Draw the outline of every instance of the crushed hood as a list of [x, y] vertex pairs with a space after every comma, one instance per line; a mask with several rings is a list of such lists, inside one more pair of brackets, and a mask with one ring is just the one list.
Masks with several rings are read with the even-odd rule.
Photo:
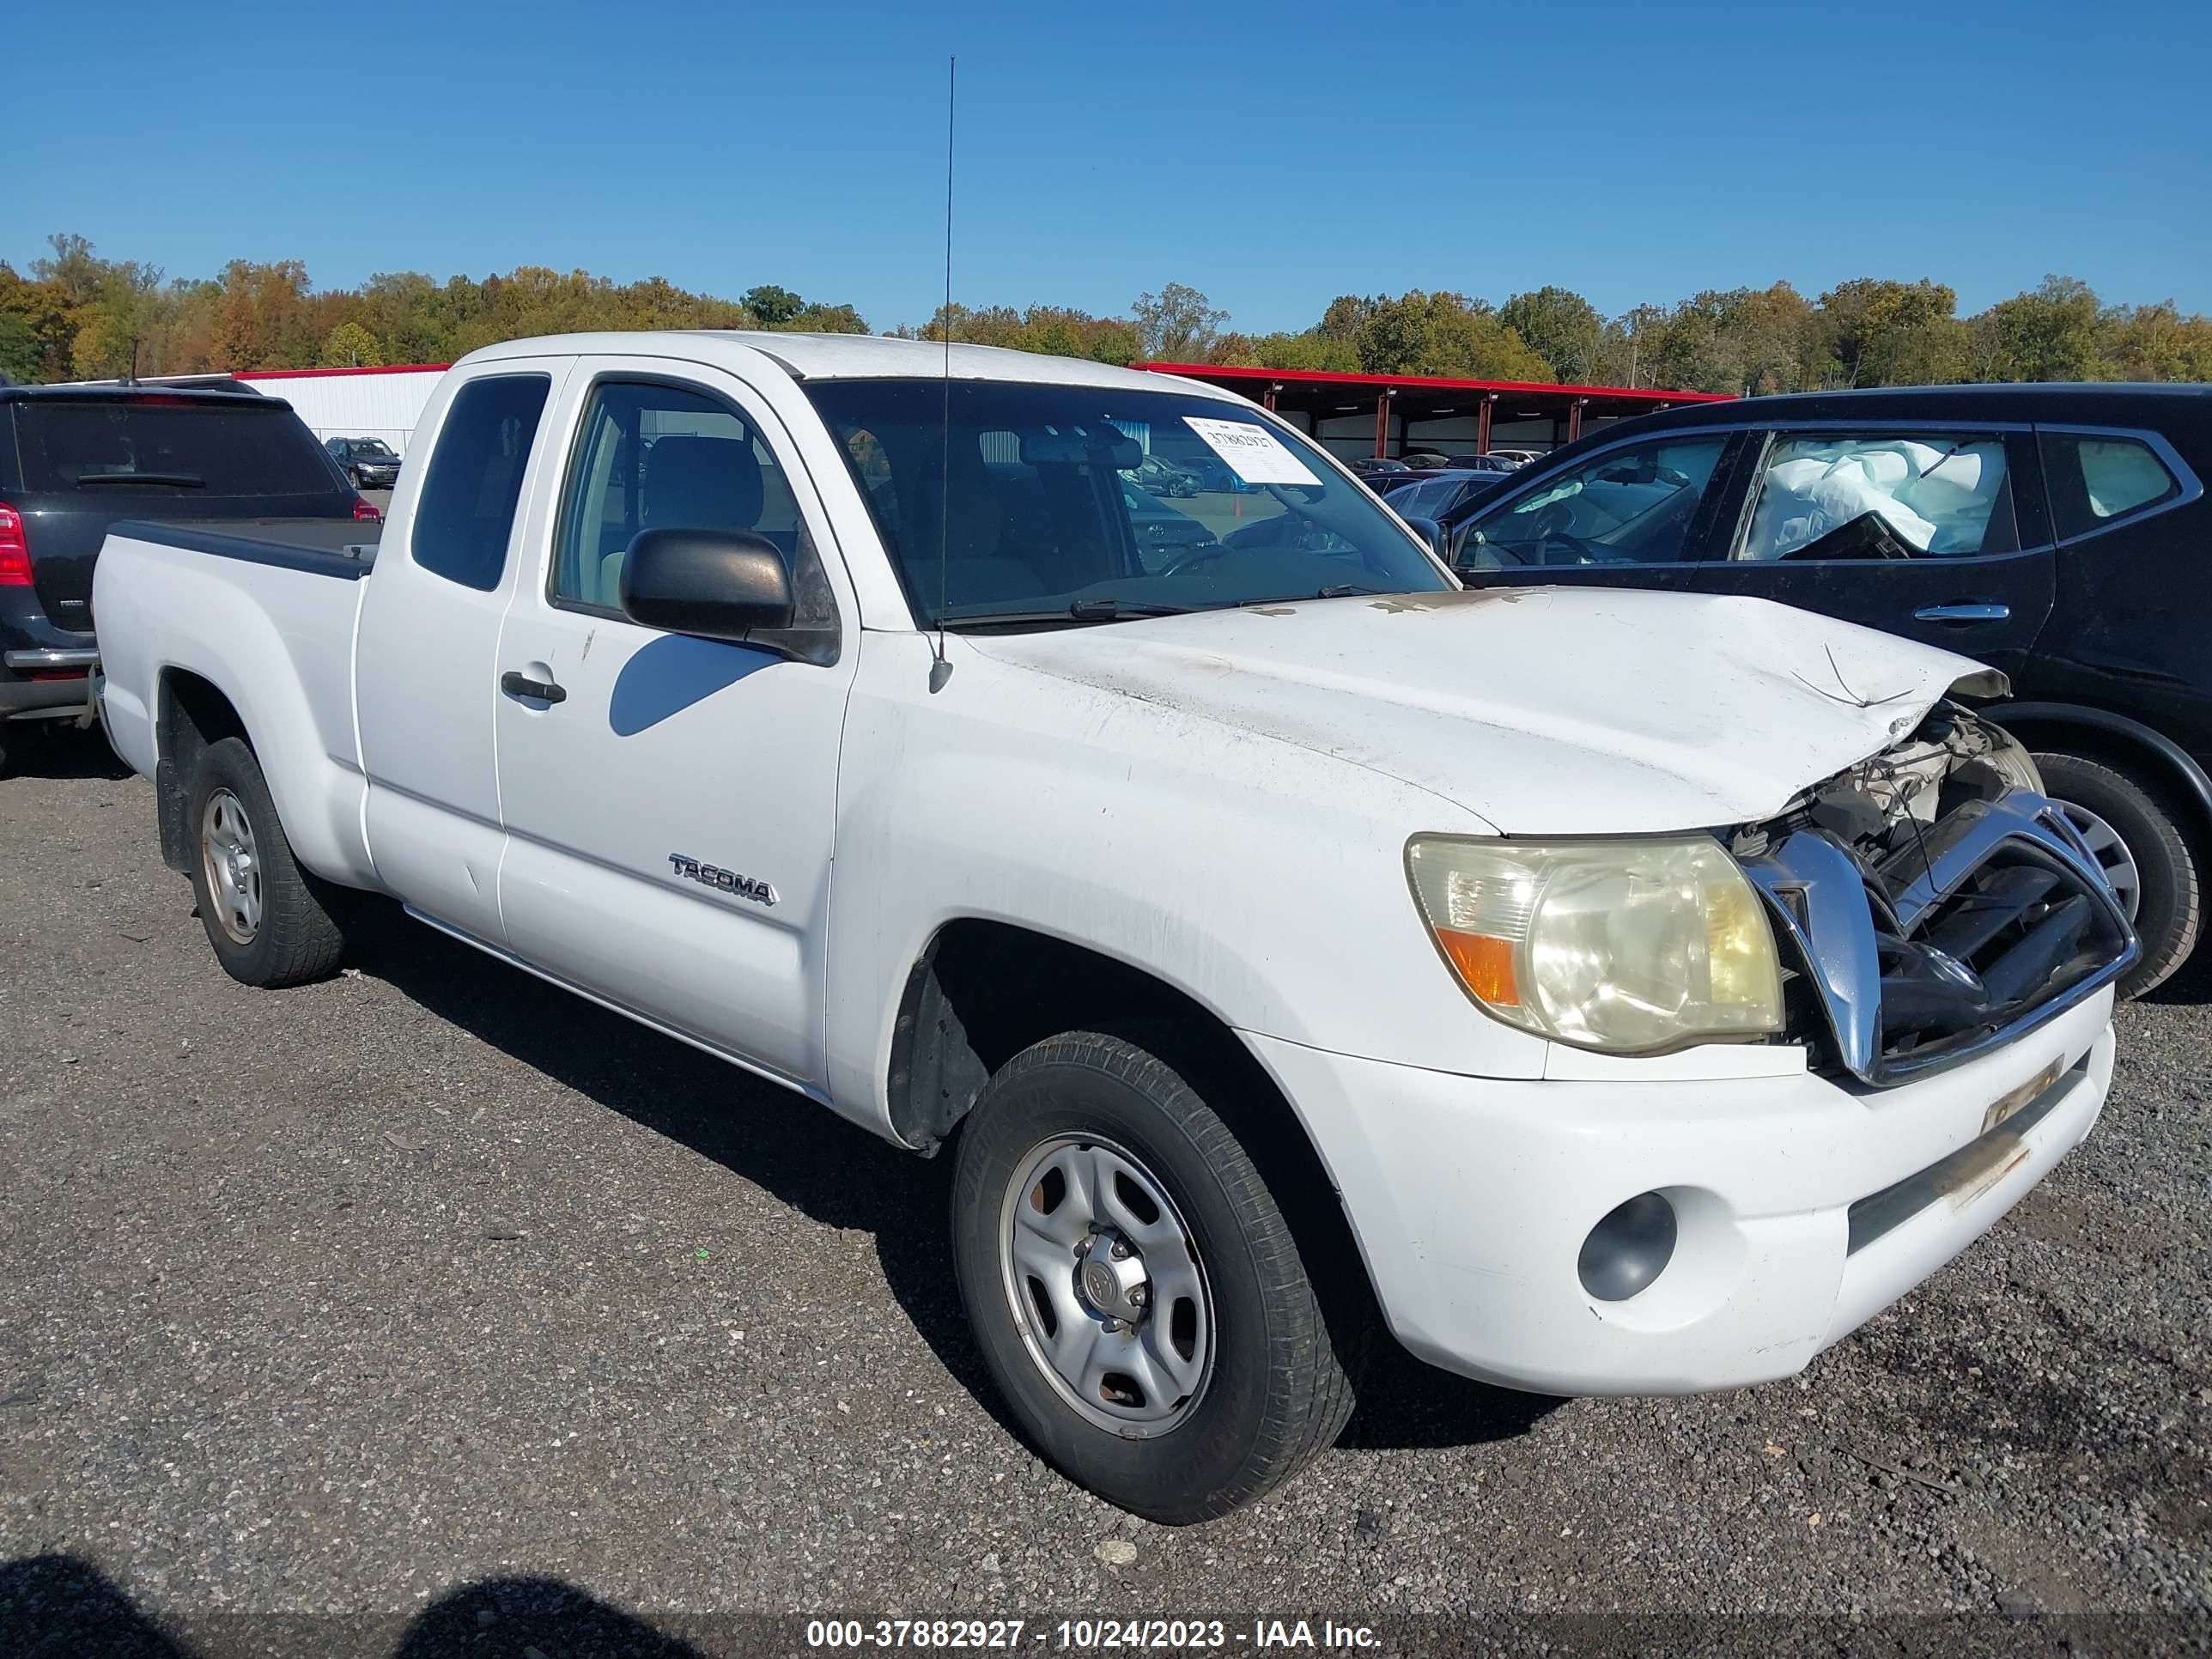
[[1583, 588], [1484, 590], [1287, 604], [1020, 635], [972, 635], [969, 643], [993, 659], [1174, 708], [1343, 759], [1440, 795], [1509, 835], [1641, 833], [1716, 827], [1773, 816], [1802, 789], [1891, 744], [1957, 682], [1984, 694], [2002, 690], [2002, 677], [1965, 658], [1870, 629], [1759, 599]]

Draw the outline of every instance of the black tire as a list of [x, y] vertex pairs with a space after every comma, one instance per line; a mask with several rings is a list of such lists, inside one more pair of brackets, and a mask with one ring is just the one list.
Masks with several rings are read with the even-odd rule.
[[[191, 854], [191, 879], [204, 926], [219, 962], [232, 977], [246, 985], [275, 988], [307, 983], [327, 976], [337, 969], [343, 949], [343, 893], [302, 869], [294, 858], [254, 752], [243, 738], [232, 736], [204, 749], [195, 769], [188, 799], [187, 830]], [[237, 804], [252, 834], [252, 862], [258, 872], [258, 917], [241, 939], [224, 920], [226, 911], [237, 917], [219, 892], [210, 851], [210, 807], [219, 794]]]
[[[969, 1317], [993, 1376], [1018, 1420], [1048, 1461], [1075, 1481], [1122, 1509], [1166, 1524], [1190, 1523], [1222, 1516], [1282, 1483], [1336, 1439], [1352, 1413], [1354, 1392], [1291, 1229], [1259, 1170], [1227, 1125], [1178, 1073], [1148, 1051], [1117, 1036], [1074, 1030], [1030, 1046], [995, 1073], [962, 1125], [951, 1208], [955, 1264]], [[1180, 1212], [1212, 1302], [1212, 1371], [1180, 1421], [1143, 1437], [1100, 1426], [1072, 1407], [1025, 1340], [1003, 1261], [1010, 1187], [1036, 1149], [1065, 1136], [1095, 1136], [1138, 1159]]]
[[2139, 872], [2140, 896], [2135, 922], [2143, 951], [2138, 964], [2118, 982], [2123, 998], [2137, 998], [2169, 980], [2188, 961], [2200, 935], [2202, 899], [2198, 855], [2182, 826], [2183, 813], [2159, 780], [2106, 757], [2093, 758], [2056, 750], [2033, 753], [2048, 794], [2059, 803], [2080, 806], [2103, 821], [2118, 834]]

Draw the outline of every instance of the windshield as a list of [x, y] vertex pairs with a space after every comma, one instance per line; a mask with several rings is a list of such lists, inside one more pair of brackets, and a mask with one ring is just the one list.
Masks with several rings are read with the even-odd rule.
[[394, 453], [383, 441], [377, 439], [356, 439], [349, 441], [352, 453], [356, 458], [383, 459], [394, 459]]
[[890, 380], [818, 383], [805, 390], [840, 441], [922, 625], [950, 626], [1039, 626], [1316, 597], [1439, 591], [1453, 583], [1363, 488], [1337, 472], [1309, 447], [1237, 403], [1176, 392], [975, 381]]

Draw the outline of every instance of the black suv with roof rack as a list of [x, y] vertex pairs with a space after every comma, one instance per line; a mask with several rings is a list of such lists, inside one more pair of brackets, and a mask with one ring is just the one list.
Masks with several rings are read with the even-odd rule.
[[85, 714], [97, 655], [91, 604], [94, 562], [109, 526], [120, 520], [197, 521], [249, 519], [375, 520], [380, 515], [358, 496], [288, 403], [251, 392], [124, 384], [55, 386], [0, 385], [0, 759], [4, 761], [7, 723]]
[[[2142, 939], [2142, 955], [2122, 989], [2138, 995], [2177, 972], [2196, 946], [2212, 844], [2212, 516], [2201, 480], [2212, 471], [2212, 387], [2046, 384], [1924, 387], [1801, 394], [1683, 406], [1613, 424], [1509, 477], [1500, 488], [1441, 517], [1440, 548], [1472, 586], [1628, 586], [1767, 598], [1909, 636], [1984, 660], [2009, 678], [2010, 695], [1985, 710], [2033, 750], [2049, 790], [2097, 854]], [[1837, 690], [1878, 700], [1879, 685]]]

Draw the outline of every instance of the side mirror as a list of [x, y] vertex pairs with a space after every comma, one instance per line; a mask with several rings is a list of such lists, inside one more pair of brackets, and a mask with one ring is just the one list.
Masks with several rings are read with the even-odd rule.
[[1417, 535], [1420, 536], [1434, 553], [1440, 558], [1447, 557], [1445, 533], [1437, 520], [1425, 516], [1409, 516], [1405, 519], [1406, 523]]
[[634, 622], [665, 631], [715, 640], [743, 641], [752, 630], [789, 628], [795, 605], [781, 553], [766, 538], [747, 532], [666, 528], [642, 531], [630, 541], [621, 567], [620, 595], [623, 611]]

